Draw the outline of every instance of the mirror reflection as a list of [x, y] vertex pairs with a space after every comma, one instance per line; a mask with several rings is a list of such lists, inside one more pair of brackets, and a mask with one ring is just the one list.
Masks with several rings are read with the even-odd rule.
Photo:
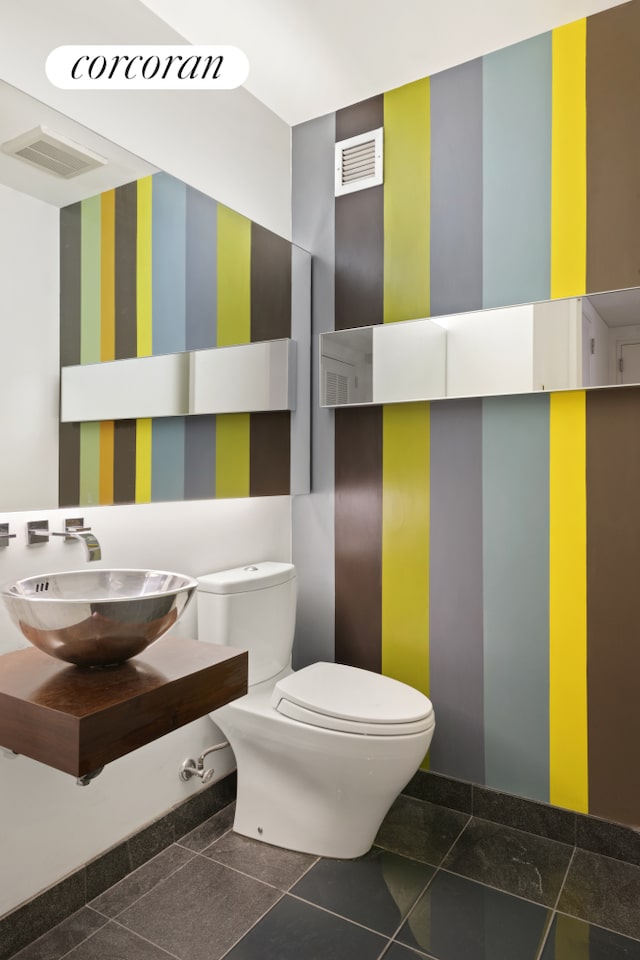
[[640, 287], [573, 298], [478, 311], [326, 333], [320, 337], [321, 405], [329, 407], [347, 405], [391, 403], [434, 399], [523, 393], [640, 383]]

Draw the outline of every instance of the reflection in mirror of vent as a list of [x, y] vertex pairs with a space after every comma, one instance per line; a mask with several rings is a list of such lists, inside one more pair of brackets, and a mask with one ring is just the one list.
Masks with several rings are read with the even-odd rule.
[[43, 125], [2, 144], [2, 151], [54, 175], [67, 179], [77, 176], [103, 165], [107, 162], [104, 158], [82, 146], [53, 132]]
[[335, 146], [336, 169], [335, 174], [335, 195], [337, 196], [378, 185], [383, 182], [383, 127], [340, 141]]
[[349, 378], [345, 375], [327, 369], [325, 379], [325, 405], [340, 405], [349, 403]]

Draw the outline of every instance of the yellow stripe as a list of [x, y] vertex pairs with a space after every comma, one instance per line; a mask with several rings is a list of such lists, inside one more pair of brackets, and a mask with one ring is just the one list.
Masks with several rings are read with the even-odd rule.
[[111, 190], [101, 194], [101, 334], [100, 338], [101, 348], [101, 362], [115, 359], [115, 191]]
[[136, 248], [136, 301], [137, 323], [137, 353], [139, 357], [152, 355], [152, 177], [148, 176], [139, 180], [137, 184], [137, 225]]
[[430, 311], [430, 82], [428, 77], [384, 94], [384, 322], [428, 316]]
[[250, 496], [250, 414], [227, 414], [216, 417], [216, 498], [246, 497]]
[[135, 503], [151, 503], [152, 441], [152, 420], [148, 418], [136, 420], [136, 428]]
[[113, 504], [114, 500], [114, 421], [101, 421], [100, 426], [100, 458], [99, 481], [99, 498], [100, 504]]
[[[223, 205], [218, 205], [217, 238], [217, 346], [224, 346], [250, 342], [251, 338], [251, 221]], [[246, 414], [217, 415], [216, 422], [216, 497], [245, 497], [250, 495], [250, 416]]]
[[551, 298], [581, 295], [586, 290], [586, 18], [552, 30], [552, 177], [551, 200]]
[[217, 252], [217, 345], [222, 346], [251, 342], [251, 220], [222, 205], [218, 205], [217, 235], [218, 239]]
[[586, 576], [586, 446], [585, 391], [551, 393], [550, 399], [550, 733], [550, 803], [582, 812], [588, 812], [588, 770]]
[[429, 498], [430, 408], [428, 403], [388, 405], [383, 408], [382, 521], [382, 670], [384, 674], [408, 683], [428, 695], [429, 689]]

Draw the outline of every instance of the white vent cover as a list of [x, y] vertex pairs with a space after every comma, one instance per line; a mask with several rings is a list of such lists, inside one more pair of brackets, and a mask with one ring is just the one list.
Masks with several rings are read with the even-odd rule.
[[335, 176], [335, 195], [339, 196], [344, 194], [382, 184], [383, 180], [383, 127], [372, 131], [340, 141], [335, 146], [336, 165]]
[[325, 397], [324, 401], [325, 405], [332, 406], [347, 404], [349, 403], [349, 377], [332, 370], [327, 370], [325, 376]]
[[54, 175], [68, 179], [79, 175], [107, 163], [105, 159], [84, 147], [53, 132], [44, 126], [40, 126], [3, 144], [2, 151]]

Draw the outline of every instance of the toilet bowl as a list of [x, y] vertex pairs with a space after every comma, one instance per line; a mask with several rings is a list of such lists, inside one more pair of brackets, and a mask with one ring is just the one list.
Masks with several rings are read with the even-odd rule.
[[428, 698], [410, 686], [366, 670], [334, 663], [317, 663], [294, 672], [289, 666], [295, 621], [296, 569], [290, 564], [260, 563], [200, 578], [198, 594], [198, 634], [201, 639], [242, 647], [249, 650], [249, 693], [210, 714], [229, 741], [237, 760], [238, 784], [234, 831], [280, 847], [323, 856], [351, 859], [367, 852], [389, 807], [421, 763], [429, 747], [435, 724], [433, 708]]

